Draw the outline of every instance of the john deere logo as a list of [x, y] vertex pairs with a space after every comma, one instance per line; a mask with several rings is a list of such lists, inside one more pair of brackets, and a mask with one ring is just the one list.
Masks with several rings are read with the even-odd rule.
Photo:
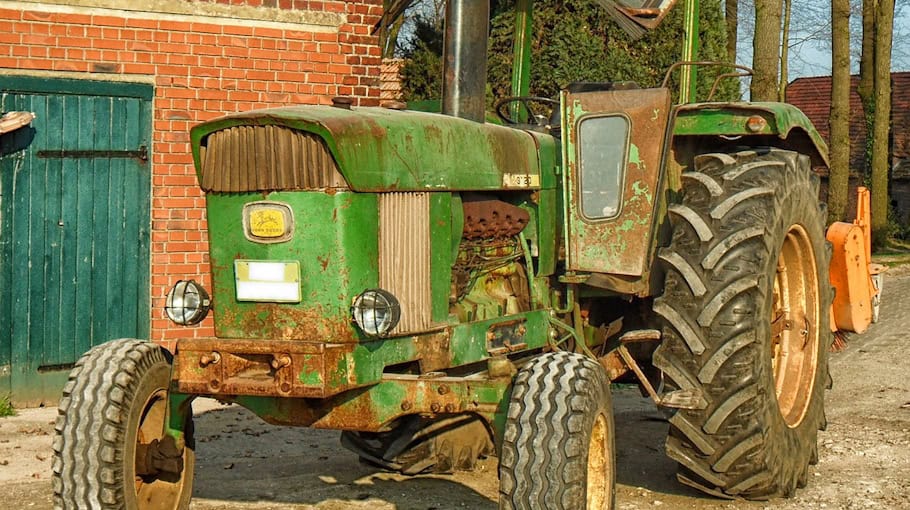
[[244, 205], [243, 221], [246, 237], [254, 242], [272, 243], [285, 241], [291, 238], [293, 228], [293, 217], [290, 207], [286, 204], [275, 202], [255, 202]]
[[257, 237], [274, 238], [282, 236], [285, 232], [285, 224], [283, 215], [281, 211], [268, 209], [253, 210], [250, 214], [250, 230], [252, 235]]

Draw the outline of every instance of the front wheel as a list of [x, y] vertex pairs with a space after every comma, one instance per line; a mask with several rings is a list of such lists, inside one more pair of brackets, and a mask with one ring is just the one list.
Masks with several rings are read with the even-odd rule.
[[520, 370], [514, 381], [504, 433], [500, 462], [500, 509], [565, 509], [612, 510], [614, 506], [615, 472], [614, 431], [609, 383], [602, 367], [590, 358], [567, 352], [541, 354]]
[[194, 464], [191, 415], [185, 424], [185, 445], [178, 445], [172, 436], [164, 434], [168, 408], [168, 388], [171, 371], [170, 355], [159, 346], [136, 340], [116, 340], [93, 348], [77, 362], [69, 377], [59, 406], [54, 443], [53, 482], [55, 509], [99, 509], [182, 510], [188, 508], [192, 491]]
[[810, 170], [808, 157], [787, 151], [769, 149], [728, 154], [709, 154], [697, 157], [693, 171], [683, 173], [683, 202], [670, 207], [673, 234], [671, 244], [658, 255], [667, 273], [663, 295], [655, 300], [654, 311], [663, 318], [663, 342], [654, 355], [654, 364], [664, 372], [669, 391], [663, 398], [665, 404], [678, 409], [671, 419], [666, 453], [679, 463], [679, 481], [715, 495], [762, 499], [791, 495], [806, 482], [808, 467], [817, 456], [817, 431], [824, 426], [823, 392], [828, 382], [827, 353], [831, 338], [828, 323], [831, 295], [828, 273], [829, 251], [823, 234], [825, 213], [817, 201], [818, 179]]

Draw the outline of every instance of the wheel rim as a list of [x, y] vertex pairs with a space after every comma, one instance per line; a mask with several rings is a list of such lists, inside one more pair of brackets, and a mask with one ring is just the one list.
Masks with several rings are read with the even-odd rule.
[[[142, 509], [153, 510], [163, 509], [172, 510], [178, 508], [184, 491], [184, 487], [187, 481], [185, 476], [187, 459], [186, 449], [184, 451], [184, 471], [176, 481], [170, 481], [156, 477], [134, 476], [137, 507]], [[168, 397], [166, 389], [158, 389], [149, 396], [145, 403], [137, 425], [136, 445], [147, 444], [154, 440], [162, 437], [165, 429], [165, 422], [167, 415]], [[136, 461], [134, 448], [134, 465]]]
[[602, 414], [598, 414], [593, 425], [589, 442], [586, 485], [586, 506], [588, 510], [609, 508], [608, 504], [611, 500], [609, 482], [612, 476], [608, 445], [609, 437], [606, 417]]
[[794, 225], [789, 230], [784, 240], [777, 263], [771, 319], [772, 370], [779, 409], [788, 427], [797, 427], [805, 417], [812, 397], [816, 376], [820, 335], [817, 327], [820, 312], [818, 291], [819, 285], [814, 251], [808, 233], [802, 226]]

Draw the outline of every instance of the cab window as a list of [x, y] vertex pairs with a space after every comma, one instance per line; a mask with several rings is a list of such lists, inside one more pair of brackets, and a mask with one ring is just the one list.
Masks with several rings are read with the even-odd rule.
[[610, 218], [619, 214], [622, 195], [622, 187], [626, 162], [630, 127], [628, 119], [623, 116], [616, 115], [584, 118], [579, 125], [579, 152], [581, 212], [586, 219], [594, 220]]

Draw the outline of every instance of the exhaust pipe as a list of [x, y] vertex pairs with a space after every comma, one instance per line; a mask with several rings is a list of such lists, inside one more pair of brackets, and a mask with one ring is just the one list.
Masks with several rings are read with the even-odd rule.
[[485, 118], [485, 98], [487, 75], [487, 50], [490, 6], [488, 0], [448, 0], [446, 8], [445, 38], [444, 49], [444, 70], [441, 113], [482, 123]]

